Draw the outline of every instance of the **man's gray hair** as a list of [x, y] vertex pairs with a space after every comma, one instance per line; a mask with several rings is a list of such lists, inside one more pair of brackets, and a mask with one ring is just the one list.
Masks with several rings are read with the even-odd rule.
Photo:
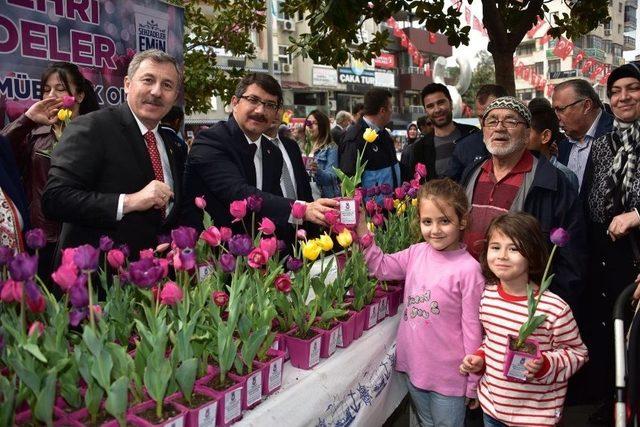
[[352, 115], [347, 111], [342, 110], [336, 113], [335, 119], [336, 123], [341, 124], [345, 122], [346, 121], [351, 121], [352, 119]]
[[571, 87], [579, 98], [583, 98], [590, 99], [595, 106], [602, 108], [602, 103], [598, 95], [591, 84], [585, 79], [581, 79], [577, 78], [575, 79], [571, 79], [560, 83], [555, 86], [554, 91], [557, 91]]
[[173, 64], [176, 70], [178, 78], [178, 84], [182, 84], [182, 74], [175, 58], [161, 50], [155, 49], [149, 49], [135, 54], [128, 67], [127, 75], [130, 79], [135, 74], [143, 61], [148, 59], [156, 63], [168, 63]]

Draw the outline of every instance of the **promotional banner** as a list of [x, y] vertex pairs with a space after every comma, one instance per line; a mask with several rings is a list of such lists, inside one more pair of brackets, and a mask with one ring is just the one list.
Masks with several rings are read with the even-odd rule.
[[136, 52], [153, 48], [163, 50], [176, 58], [182, 66], [184, 14], [183, 9], [157, 0], [134, 0], [125, 2], [113, 0], [55, 1], [31, 0], [0, 0], [0, 117], [4, 124], [14, 120], [33, 103], [41, 98], [40, 76], [51, 62], [64, 61], [76, 64], [86, 78], [93, 82], [101, 106], [117, 105], [125, 101], [123, 82], [129, 62]]

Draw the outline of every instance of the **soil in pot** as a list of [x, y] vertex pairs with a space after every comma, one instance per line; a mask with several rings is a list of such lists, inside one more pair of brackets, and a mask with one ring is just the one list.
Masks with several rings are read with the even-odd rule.
[[180, 414], [180, 411], [175, 408], [171, 405], [163, 404], [163, 417], [159, 419], [156, 415], [156, 409], [155, 404], [147, 409], [135, 415], [153, 424], [159, 424]]
[[227, 377], [225, 378], [224, 382], [221, 382], [220, 379], [219, 375], [216, 374], [211, 380], [206, 383], [206, 386], [217, 391], [223, 391], [234, 385], [235, 383], [233, 380]]
[[317, 334], [317, 332], [315, 332], [310, 329], [304, 334], [300, 334], [300, 332], [295, 332], [297, 333], [293, 334], [294, 337], [303, 340], [307, 340], [312, 338], [316, 336]]
[[528, 342], [525, 341], [521, 347], [517, 347], [517, 338], [515, 339], [510, 339], [509, 342], [509, 346], [510, 350], [522, 352], [533, 355], [535, 356], [537, 352], [537, 349], [534, 343]]
[[195, 409], [199, 407], [208, 402], [212, 402], [212, 397], [195, 392], [193, 392], [190, 405], [182, 396], [180, 399], [175, 399], [174, 401], [182, 405], [191, 409]]
[[114, 420], [113, 416], [105, 410], [100, 410], [98, 413], [94, 422], [92, 422], [89, 416], [81, 421], [85, 426], [94, 427], [99, 427], [105, 423]]

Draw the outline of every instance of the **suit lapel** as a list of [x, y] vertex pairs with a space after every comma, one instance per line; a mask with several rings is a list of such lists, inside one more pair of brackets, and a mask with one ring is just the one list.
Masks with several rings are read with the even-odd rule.
[[155, 177], [145, 142], [138, 125], [127, 103], [124, 103], [119, 107], [122, 119], [121, 123], [123, 135], [128, 142], [139, 166], [144, 176], [148, 183]]
[[232, 114], [231, 114], [227, 122], [232, 138], [230, 148], [238, 158], [244, 170], [246, 179], [251, 186], [256, 186], [256, 174], [254, 160], [254, 154], [251, 150], [246, 136], [239, 127]]

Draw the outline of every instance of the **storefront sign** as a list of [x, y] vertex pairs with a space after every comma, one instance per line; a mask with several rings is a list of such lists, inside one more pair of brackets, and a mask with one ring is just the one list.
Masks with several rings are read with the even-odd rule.
[[313, 86], [325, 86], [336, 87], [338, 83], [338, 78], [336, 70], [332, 68], [320, 67], [314, 66], [312, 72], [312, 82]]
[[375, 81], [374, 85], [377, 87], [392, 88], [396, 88], [395, 81], [395, 75], [393, 72], [385, 71], [378, 71], [378, 69], [375, 73]]
[[396, 64], [395, 55], [388, 53], [381, 53], [378, 57], [374, 59], [374, 64], [376, 68], [391, 69], [396, 68]]
[[358, 75], [355, 74], [351, 68], [345, 67], [340, 67], [338, 70], [338, 79], [339, 83], [344, 84], [352, 84], [367, 85], [371, 86], [375, 85], [375, 75], [373, 70], [362, 70], [362, 73]]

